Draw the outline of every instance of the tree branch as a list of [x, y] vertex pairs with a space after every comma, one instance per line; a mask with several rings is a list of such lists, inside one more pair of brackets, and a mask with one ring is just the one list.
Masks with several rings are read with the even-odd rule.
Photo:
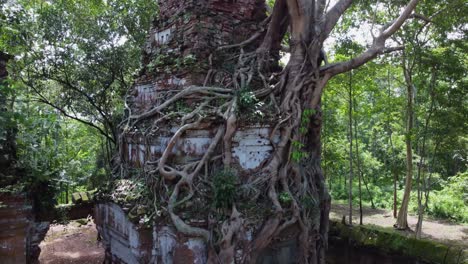
[[315, 17], [317, 20], [321, 20], [323, 16], [325, 9], [326, 11], [327, 1], [325, 0], [318, 0], [316, 3], [316, 12]]
[[[320, 68], [321, 74], [329, 74], [332, 76], [357, 68], [361, 66], [367, 62], [373, 59], [378, 55], [386, 52], [385, 45], [386, 40], [397, 31], [410, 16], [412, 12], [415, 8], [419, 0], [411, 0], [409, 3], [397, 19], [387, 26], [383, 27], [380, 32], [380, 35], [375, 38], [373, 43], [370, 48], [358, 56], [348, 61], [326, 65]], [[395, 48], [389, 48], [386, 50], [390, 51]]]
[[405, 49], [405, 47], [403, 46], [396, 46], [394, 47], [388, 47], [383, 50], [382, 53], [383, 54], [391, 53], [397, 51], [401, 51]]
[[397, 19], [388, 28], [384, 29], [381, 33], [377, 38], [376, 42], [380, 40], [381, 41], [385, 42], [386, 38], [387, 39], [397, 31], [410, 16], [413, 11], [418, 3], [420, 1], [418, 0], [411, 0], [410, 2]]
[[115, 139], [107, 134], [103, 129], [93, 123], [69, 114], [62, 108], [52, 103], [41, 97], [41, 99], [39, 99], [39, 102], [46, 104], [52, 107], [57, 110], [64, 115], [64, 116], [77, 121], [91, 127], [96, 129], [101, 134], [106, 138], [111, 141], [111, 142], [116, 143]]
[[432, 19], [421, 14], [416, 13], [412, 13], [414, 14], [411, 14], [410, 18], [416, 18], [426, 22], [427, 23], [431, 23], [432, 21]]
[[281, 46], [281, 42], [287, 30], [289, 23], [289, 19], [287, 7], [286, 0], [277, 0], [274, 5], [267, 31], [263, 41], [259, 48], [258, 47], [259, 52], [266, 52], [275, 51], [279, 50]]
[[341, 0], [337, 3], [336, 3], [326, 15], [322, 33], [321, 36], [321, 41], [323, 42], [329, 35], [344, 12], [351, 6], [352, 2], [352, 0]]
[[69, 114], [65, 109], [51, 102], [41, 93], [37, 90], [35, 86], [28, 82], [27, 82], [23, 79], [22, 81], [29, 87], [30, 87], [39, 98], [38, 101], [45, 104], [50, 106], [57, 110], [63, 115], [66, 117], [74, 120], [91, 127], [95, 129], [108, 140], [115, 144], [116, 140], [101, 128], [95, 124], [91, 122], [77, 117]]

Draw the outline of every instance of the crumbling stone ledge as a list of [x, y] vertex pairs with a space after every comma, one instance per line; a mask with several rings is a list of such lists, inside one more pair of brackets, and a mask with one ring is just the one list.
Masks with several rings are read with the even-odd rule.
[[457, 245], [450, 245], [424, 239], [419, 240], [412, 237], [407, 237], [394, 231], [371, 225], [359, 226], [355, 226], [351, 227], [342, 223], [335, 221], [331, 221], [329, 235], [331, 240], [342, 240], [355, 247], [362, 248], [366, 248], [394, 255], [401, 255], [428, 263], [453, 264], [464, 264], [468, 263], [468, 248]]

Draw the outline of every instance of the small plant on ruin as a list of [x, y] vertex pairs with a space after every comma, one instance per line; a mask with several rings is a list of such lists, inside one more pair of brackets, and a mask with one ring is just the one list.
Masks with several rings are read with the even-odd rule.
[[215, 174], [213, 178], [214, 205], [217, 208], [228, 208], [232, 205], [235, 200], [236, 196], [236, 184], [237, 178], [233, 171], [229, 170], [223, 170]]
[[264, 102], [257, 99], [253, 91], [251, 90], [247, 87], [246, 87], [244, 88], [243, 88], [237, 92], [237, 96], [238, 112], [240, 113], [247, 114], [245, 119], [252, 119], [248, 117], [263, 117], [264, 113], [262, 112], [262, 108], [265, 104]]
[[291, 153], [291, 159], [296, 162], [300, 162], [303, 159], [308, 157], [308, 156], [307, 152], [301, 150], [305, 145], [302, 143], [298, 141], [293, 141], [292, 144], [293, 149]]
[[283, 204], [287, 204], [291, 202], [292, 202], [292, 198], [290, 194], [287, 192], [281, 192], [279, 195], [279, 199]]
[[183, 65], [187, 67], [193, 66], [196, 62], [196, 59], [195, 55], [191, 54], [184, 56], [183, 61]]

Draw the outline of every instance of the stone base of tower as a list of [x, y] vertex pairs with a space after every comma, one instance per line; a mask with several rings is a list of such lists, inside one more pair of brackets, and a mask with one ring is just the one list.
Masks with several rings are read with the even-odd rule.
[[[202, 238], [194, 237], [188, 237], [178, 232], [172, 225], [171, 220], [159, 220], [165, 217], [158, 218], [151, 228], [145, 228], [143, 224], [138, 223], [138, 218], [129, 217], [132, 211], [131, 207], [139, 206], [131, 204], [124, 205], [114, 202], [99, 202], [95, 208], [95, 219], [102, 243], [106, 251], [106, 262], [111, 263], [162, 263], [166, 264], [179, 263], [207, 263], [209, 247]], [[277, 142], [279, 137], [268, 124], [246, 124], [233, 135], [232, 150], [233, 167], [240, 173], [255, 173], [271, 155], [273, 148], [270, 141]], [[145, 142], [136, 132], [135, 134], [127, 134], [123, 147], [124, 159], [131, 167], [138, 168], [150, 160], [157, 160], [167, 146], [169, 139], [162, 133]], [[206, 151], [212, 140], [214, 130], [207, 128], [195, 130], [189, 130], [182, 136], [172, 152], [174, 162], [181, 164], [200, 159]], [[289, 238], [276, 245], [276, 249], [268, 249], [258, 258], [258, 263], [272, 263], [271, 259], [282, 259], [281, 263], [295, 263], [289, 261], [295, 258], [294, 241], [290, 243]], [[187, 221], [190, 226], [199, 227], [209, 230], [208, 223], [203, 220], [193, 218]], [[236, 257], [241, 258], [243, 253], [236, 251]], [[170, 130], [177, 130], [177, 128], [171, 128]]]
[[[142, 228], [130, 221], [120, 205], [113, 203], [101, 203], [96, 205], [95, 210], [95, 220], [101, 241], [106, 251], [106, 256], [105, 263], [130, 264], [145, 263], [166, 264], [203, 264], [207, 263], [209, 246], [202, 238], [188, 237], [176, 231], [174, 227], [168, 224], [156, 224], [150, 228]], [[257, 259], [256, 263], [263, 264], [281, 263], [282, 264], [292, 264], [296, 263], [297, 244], [295, 239], [285, 239], [275, 243], [270, 247], [263, 251], [261, 255]], [[206, 227], [206, 223], [196, 223], [199, 225]], [[239, 258], [243, 252], [238, 252]]]
[[202, 264], [207, 262], [207, 255], [208, 249], [206, 244], [201, 238], [193, 238], [184, 236], [177, 232], [174, 227], [167, 225], [155, 225], [150, 228], [142, 228], [131, 222], [120, 206], [114, 203], [102, 203], [96, 205], [95, 212], [95, 217], [96, 225], [104, 247], [106, 251], [106, 263], [124, 263], [129, 264], [140, 263], [183, 264], [187, 263]]

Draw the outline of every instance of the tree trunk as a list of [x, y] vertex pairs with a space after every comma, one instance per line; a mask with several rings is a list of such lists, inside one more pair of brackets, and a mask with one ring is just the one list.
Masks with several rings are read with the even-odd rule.
[[[422, 145], [419, 155], [420, 157], [417, 173], [418, 197], [418, 221], [416, 227], [415, 235], [417, 239], [421, 239], [422, 230], [422, 226], [424, 214], [426, 207], [428, 198], [429, 186], [427, 186], [424, 168], [425, 159], [426, 151], [426, 143], [428, 130], [432, 114], [434, 113], [435, 102], [434, 98], [435, 94], [434, 88], [436, 81], [436, 71], [434, 68], [431, 77], [429, 93], [430, 93], [430, 107], [426, 118], [423, 132]], [[424, 198], [427, 200], [423, 203]], [[424, 182], [421, 184], [421, 180]]]
[[374, 209], [376, 208], [375, 205], [373, 201], [373, 197], [371, 192], [370, 191], [368, 187], [368, 184], [366, 178], [365, 179], [364, 174], [361, 170], [361, 177], [365, 186], [366, 190], [366, 191], [368, 194], [370, 198], [371, 203], [371, 207]]
[[396, 218], [397, 218], [397, 210], [398, 205], [397, 198], [397, 183], [398, 179], [396, 171], [393, 169], [392, 168], [393, 180], [393, 217]]
[[65, 202], [67, 204], [69, 204], [69, 183], [68, 181], [66, 185]]
[[[361, 184], [362, 178], [362, 171], [359, 153], [359, 146], [358, 139], [359, 141], [357, 119], [356, 116], [354, 119], [354, 123], [356, 147], [356, 157], [358, 173], [358, 187], [359, 203], [360, 221], [360, 225], [364, 224], [363, 223], [363, 218], [362, 199], [362, 182]], [[371, 196], [371, 202], [373, 207], [373, 205], [372, 198]], [[354, 104], [356, 105], [355, 101]]]
[[349, 125], [349, 187], [348, 193], [349, 211], [349, 225], [352, 225], [352, 219], [353, 203], [352, 205], [353, 197], [352, 189], [353, 185], [353, 124], [353, 119], [352, 121], [353, 116], [353, 112], [352, 101], [353, 97], [352, 90], [352, 71], [350, 71], [349, 74], [349, 95], [348, 93], [349, 99], [349, 107], [348, 111], [349, 111], [348, 115], [349, 121], [348, 119]]
[[398, 176], [395, 163], [396, 161], [396, 157], [393, 144], [392, 136], [392, 132], [390, 130], [389, 136], [390, 144], [392, 152], [392, 159], [391, 170], [393, 177], [393, 217], [396, 218], [397, 218], [397, 203], [398, 205], [397, 196], [397, 188]]
[[414, 88], [411, 75], [408, 71], [403, 62], [404, 73], [406, 82], [407, 94], [407, 119], [405, 140], [406, 146], [406, 176], [404, 194], [398, 215], [397, 220], [395, 227], [398, 229], [408, 229], [408, 224], [407, 220], [408, 208], [412, 187], [413, 169], [412, 144], [414, 117], [413, 105], [414, 103], [414, 96], [413, 92]]

